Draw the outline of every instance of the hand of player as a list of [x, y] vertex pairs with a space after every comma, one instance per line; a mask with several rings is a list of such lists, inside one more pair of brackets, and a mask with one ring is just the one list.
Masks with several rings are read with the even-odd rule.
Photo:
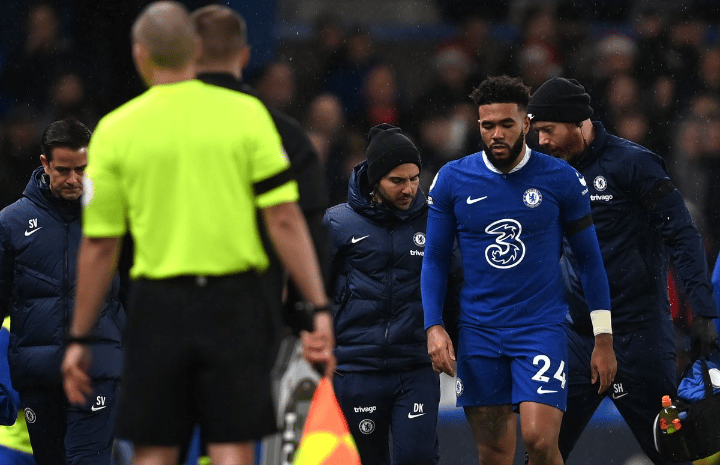
[[691, 345], [694, 359], [701, 355], [707, 357], [709, 357], [713, 350], [718, 349], [718, 334], [715, 325], [715, 320], [713, 319], [699, 316], [694, 318], [691, 328], [690, 336], [691, 338]]
[[612, 334], [598, 334], [595, 338], [595, 344], [591, 358], [591, 373], [592, 371], [591, 381], [594, 385], [599, 380], [599, 386], [598, 393], [601, 394], [610, 386], [617, 372], [617, 361], [614, 353], [613, 344], [613, 339]]
[[451, 339], [442, 325], [434, 325], [427, 329], [427, 343], [428, 351], [432, 364], [433, 369], [439, 373], [445, 373], [454, 378], [457, 364], [453, 345]]
[[332, 317], [329, 312], [319, 312], [314, 314], [314, 332], [301, 331], [301, 337], [303, 345], [303, 357], [311, 364], [315, 366], [322, 366], [324, 371], [324, 376], [331, 378], [335, 369], [336, 361], [333, 353], [334, 345], [334, 335]]
[[78, 343], [72, 343], [67, 346], [61, 368], [65, 393], [70, 403], [76, 405], [83, 405], [86, 401], [86, 397], [92, 393], [92, 384], [88, 372], [90, 364], [90, 350], [87, 345]]

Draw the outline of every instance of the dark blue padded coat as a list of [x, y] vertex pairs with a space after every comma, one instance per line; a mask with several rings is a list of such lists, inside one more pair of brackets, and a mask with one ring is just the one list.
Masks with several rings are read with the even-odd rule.
[[408, 211], [390, 210], [382, 204], [371, 205], [366, 174], [367, 166], [365, 160], [355, 167], [349, 183], [348, 202], [328, 209], [323, 221], [329, 231], [332, 262], [329, 292], [333, 299], [336, 345], [337, 366], [339, 371], [391, 370], [407, 370], [430, 364], [424, 328], [424, 318], [420, 295], [420, 278], [424, 247], [428, 208], [425, 194], [420, 190]]
[[[667, 286], [668, 266], [672, 260], [696, 315], [715, 318], [716, 312], [702, 241], [682, 197], [672, 184], [662, 158], [643, 147], [608, 133], [600, 122], [593, 122], [596, 135], [590, 146], [573, 165], [583, 174], [589, 190], [593, 218], [610, 286], [613, 331], [619, 333], [631, 332], [640, 328], [672, 323]], [[576, 264], [563, 258], [562, 263], [570, 307], [575, 329], [583, 333], [592, 334], [591, 325]], [[566, 246], [567, 258], [571, 254]]]
[[[11, 316], [11, 340], [8, 354], [13, 386], [20, 391], [27, 386], [62, 386], [60, 368], [64, 352], [64, 337], [69, 327], [74, 303], [77, 255], [81, 236], [81, 201], [69, 202], [55, 197], [51, 194], [44, 170], [40, 167], [34, 171], [21, 199], [0, 211], [0, 313]], [[98, 341], [92, 344], [92, 361], [89, 375], [94, 379], [120, 379], [123, 359], [122, 333], [125, 326], [125, 312], [119, 300], [119, 279], [116, 274], [102, 309], [98, 324], [92, 334]]]

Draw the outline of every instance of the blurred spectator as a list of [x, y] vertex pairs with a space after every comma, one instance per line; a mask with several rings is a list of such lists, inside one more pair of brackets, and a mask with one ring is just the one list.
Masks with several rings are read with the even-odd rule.
[[556, 10], [557, 14], [557, 26], [559, 47], [563, 52], [563, 67], [567, 76], [571, 76], [583, 82], [590, 82], [594, 68], [594, 63], [588, 51], [592, 49], [594, 38], [586, 20], [587, 10], [583, 4], [572, 0], [563, 0], [558, 3]]
[[613, 32], [601, 38], [597, 43], [593, 51], [595, 59], [595, 74], [594, 72], [592, 87], [596, 95], [607, 94], [607, 84], [615, 77], [621, 75], [632, 75], [635, 67], [635, 61], [637, 54], [637, 45], [630, 37], [624, 34]]
[[378, 64], [368, 72], [363, 82], [360, 96], [362, 112], [356, 124], [359, 129], [370, 127], [385, 123], [395, 126], [406, 126], [407, 113], [405, 99], [402, 97], [394, 70], [388, 64]]
[[635, 77], [629, 74], [619, 74], [610, 78], [605, 87], [605, 91], [601, 96], [598, 103], [599, 110], [594, 116], [603, 122], [609, 132], [617, 132], [618, 122], [623, 115], [631, 111], [637, 111], [639, 102], [639, 85]]
[[478, 151], [480, 146], [479, 132], [477, 130], [477, 109], [468, 98], [468, 103], [458, 103], [450, 111], [440, 113], [430, 112], [418, 116], [417, 127], [417, 146], [420, 151], [422, 163], [421, 186], [427, 192], [436, 172], [448, 161], [462, 157]]
[[[465, 51], [460, 47], [450, 45], [436, 51], [432, 58], [432, 66], [433, 72], [429, 79], [428, 87], [412, 102], [412, 111], [416, 116], [434, 114], [435, 116], [446, 115], [459, 103], [469, 102], [469, 95], [472, 89], [470, 79], [473, 63]], [[413, 127], [417, 127], [417, 122], [413, 121]]]
[[336, 63], [345, 41], [345, 32], [342, 20], [332, 12], [324, 12], [317, 16], [313, 24], [313, 37], [308, 41], [296, 42], [291, 48], [286, 43], [282, 52], [292, 58], [296, 73], [298, 94], [298, 100], [301, 106], [306, 106], [312, 98], [320, 91], [323, 84], [321, 80], [331, 63]]
[[[338, 97], [331, 93], [324, 93], [316, 96], [309, 104], [305, 127], [311, 140], [326, 168], [326, 173], [331, 199], [331, 205], [346, 201], [347, 185], [350, 173], [355, 164], [351, 164], [348, 171], [348, 159], [354, 158], [351, 152], [356, 151], [361, 152], [363, 158], [365, 147], [358, 147], [364, 143], [364, 135], [354, 133], [346, 123], [345, 111]], [[355, 139], [359, 135], [359, 142]]]
[[720, 96], [720, 46], [715, 46], [703, 50], [700, 59], [698, 74], [698, 91], [710, 93]]
[[643, 86], [649, 85], [658, 73], [667, 73], [667, 66], [665, 62], [665, 50], [667, 46], [667, 37], [665, 33], [666, 24], [658, 5], [647, 5], [639, 9], [631, 25], [635, 33], [635, 42], [638, 49], [643, 51], [636, 56], [634, 69], [635, 75]]
[[658, 74], [655, 79], [641, 90], [640, 101], [645, 102], [645, 115], [648, 121], [649, 129], [647, 147], [665, 159], [666, 163], [672, 163], [672, 127], [678, 113], [678, 101], [676, 97], [677, 82], [669, 74]]
[[669, 71], [677, 82], [683, 84], [678, 89], [678, 97], [683, 107], [697, 90], [697, 74], [700, 58], [700, 51], [704, 44], [704, 34], [706, 26], [702, 18], [695, 17], [689, 8], [679, 6], [670, 12], [669, 39], [665, 51], [665, 62]]
[[68, 70], [59, 74], [54, 78], [50, 88], [48, 104], [38, 118], [38, 127], [47, 127], [53, 122], [71, 117], [84, 122], [92, 131], [100, 118], [97, 112], [87, 97], [85, 83], [80, 70]]
[[374, 47], [373, 40], [368, 31], [364, 26], [357, 25], [349, 32], [344, 45], [334, 61], [330, 63], [323, 78], [324, 90], [335, 93], [341, 100], [346, 111], [348, 119], [352, 121], [357, 121], [362, 111], [360, 95], [362, 84], [367, 74], [375, 65], [378, 61]]
[[18, 47], [10, 52], [3, 70], [3, 75], [0, 81], [0, 86], [13, 101], [32, 104], [36, 108], [41, 109], [49, 102], [47, 93], [53, 79], [61, 70], [78, 64], [78, 57], [69, 40], [61, 35], [60, 21], [52, 2], [41, 2], [31, 4], [27, 12], [25, 27], [25, 37], [23, 43]]
[[524, 83], [534, 90], [547, 80], [563, 73], [563, 55], [560, 45], [556, 15], [546, 6], [540, 6], [533, 4], [526, 8], [523, 14], [521, 26], [521, 34], [519, 48], [515, 54], [518, 72]]
[[615, 131], [616, 135], [635, 143], [645, 146], [649, 135], [649, 127], [647, 119], [644, 113], [636, 109], [630, 108], [615, 117]]
[[[710, 201], [716, 197], [715, 192], [720, 182], [715, 178], [718, 156], [720, 156], [720, 100], [717, 96], [710, 94], [700, 94], [691, 99], [688, 109], [678, 120], [677, 129], [674, 139], [674, 146], [672, 158], [671, 173], [685, 199], [696, 206], [704, 216], [704, 222], [707, 226], [706, 230], [701, 230], [701, 234], [706, 238], [712, 241], [717, 241], [720, 236], [720, 231], [710, 223], [712, 219], [707, 216], [706, 200]], [[718, 251], [717, 246], [713, 246], [714, 252]], [[710, 199], [706, 198], [708, 193], [712, 194]], [[715, 235], [711, 234], [714, 229]]]
[[492, 25], [485, 12], [477, 12], [459, 19], [458, 34], [441, 44], [438, 51], [457, 50], [463, 53], [470, 61], [470, 71], [476, 76], [473, 80], [478, 82], [488, 75], [498, 74], [500, 68], [507, 68], [510, 56], [505, 45], [493, 34]]
[[0, 209], [14, 202], [20, 198], [34, 169], [40, 166], [40, 145], [39, 130], [35, 118], [35, 110], [27, 106], [16, 106], [8, 117], [0, 139], [0, 190]]
[[288, 114], [298, 119], [299, 110], [296, 106], [296, 84], [295, 80], [294, 69], [287, 61], [281, 60], [276, 60], [265, 65], [259, 72], [253, 82], [253, 85], [259, 97], [266, 105], [270, 107]]

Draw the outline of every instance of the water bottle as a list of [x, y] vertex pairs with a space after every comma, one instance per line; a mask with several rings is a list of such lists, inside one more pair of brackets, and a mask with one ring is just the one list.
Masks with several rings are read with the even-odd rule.
[[665, 395], [662, 399], [662, 405], [663, 409], [660, 413], [659, 423], [662, 431], [666, 434], [670, 434], [674, 433], [681, 428], [681, 422], [680, 422], [678, 409], [672, 403], [672, 401], [669, 395]]

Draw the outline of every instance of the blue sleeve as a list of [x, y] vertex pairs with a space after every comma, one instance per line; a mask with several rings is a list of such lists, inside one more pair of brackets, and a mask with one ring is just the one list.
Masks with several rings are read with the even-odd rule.
[[[720, 313], [720, 255], [716, 259], [714, 270], [712, 276], [712, 283], [714, 294], [715, 302], [718, 307], [716, 309], [719, 315]], [[720, 332], [720, 326], [718, 326], [719, 330]]]
[[610, 310], [610, 297], [608, 279], [604, 267], [594, 225], [590, 225], [582, 230], [568, 237], [569, 242], [579, 267], [582, 280], [583, 289], [588, 305], [590, 311], [599, 309], [606, 310]]
[[563, 223], [568, 224], [576, 221], [589, 215], [591, 211], [588, 191], [585, 179], [583, 175], [574, 169], [569, 167], [573, 174], [569, 175], [565, 187], [565, 196], [562, 213], [562, 219]]
[[20, 400], [19, 395], [12, 386], [10, 378], [10, 372], [8, 360], [8, 349], [10, 334], [6, 328], [0, 328], [0, 425], [13, 425], [17, 417]]
[[443, 325], [442, 313], [446, 294], [452, 254], [452, 249], [455, 238], [455, 221], [449, 194], [441, 180], [442, 168], [430, 187], [429, 197], [430, 211], [429, 209], [426, 233], [426, 240], [421, 275], [421, 294], [424, 312], [424, 329], [434, 325]]

